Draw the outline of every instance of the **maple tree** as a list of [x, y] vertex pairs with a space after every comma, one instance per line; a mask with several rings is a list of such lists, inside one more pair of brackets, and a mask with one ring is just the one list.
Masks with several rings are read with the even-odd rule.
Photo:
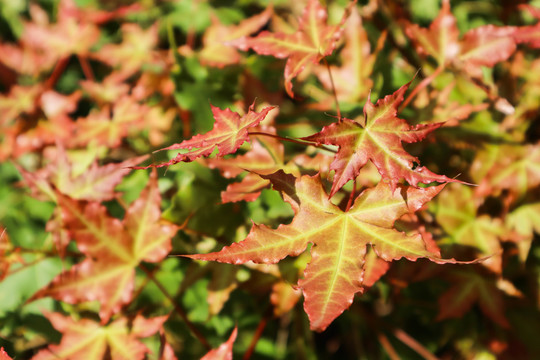
[[540, 358], [536, 337], [540, 330], [540, 311], [538, 306], [540, 194], [538, 105], [540, 101], [538, 45], [540, 10], [535, 4], [449, 2], [323, 1], [272, 2], [249, 0], [227, 7], [218, 2], [168, 1], [105, 2], [97, 0], [6, 2], [0, 9], [0, 359], [114, 359], [351, 358]]

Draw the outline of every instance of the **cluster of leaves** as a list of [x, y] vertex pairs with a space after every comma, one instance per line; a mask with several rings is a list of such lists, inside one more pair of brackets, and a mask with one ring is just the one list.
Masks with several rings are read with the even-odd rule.
[[540, 101], [540, 8], [511, 2], [423, 1], [334, 1], [324, 5], [317, 0], [267, 2], [250, 0], [230, 4], [199, 1], [140, 1], [128, 6], [121, 1], [57, 0], [1, 3], [0, 114], [0, 359], [169, 359], [184, 358], [229, 359], [233, 357], [284, 358], [534, 358], [539, 356], [540, 288], [540, 132], [538, 112]]

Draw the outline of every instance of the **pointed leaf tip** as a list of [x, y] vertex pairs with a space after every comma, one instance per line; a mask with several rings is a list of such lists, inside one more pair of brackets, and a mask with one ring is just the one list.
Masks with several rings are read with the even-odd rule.
[[345, 212], [330, 202], [318, 175], [313, 177], [305, 175], [295, 180], [294, 193], [298, 197], [296, 215], [289, 225], [281, 225], [275, 230], [262, 225], [254, 225], [245, 240], [225, 247], [221, 251], [208, 254], [186, 255], [192, 259], [207, 260], [236, 264], [242, 264], [250, 261], [267, 264], [276, 263], [287, 256], [298, 256], [312, 243], [311, 260], [304, 272], [304, 278], [297, 282], [304, 295], [304, 307], [309, 317], [312, 330], [322, 331], [353, 302], [354, 294], [363, 290], [362, 280], [364, 276], [364, 260], [367, 244], [373, 248], [378, 257], [386, 261], [396, 260], [404, 257], [410, 260], [435, 257], [433, 253], [429, 251], [419, 233], [408, 235], [394, 229], [394, 222], [403, 215], [416, 210], [438, 193], [444, 186], [425, 188], [407, 187], [405, 200], [401, 192], [392, 190], [389, 184], [381, 182], [374, 188], [367, 189], [358, 196], [350, 210]]

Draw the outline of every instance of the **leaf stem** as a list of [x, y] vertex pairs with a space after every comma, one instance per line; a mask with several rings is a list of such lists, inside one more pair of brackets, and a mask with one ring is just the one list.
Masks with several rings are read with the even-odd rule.
[[338, 120], [338, 123], [342, 121], [341, 113], [339, 105], [338, 97], [337, 96], [337, 92], [329, 64], [326, 58], [324, 56], [323, 60], [326, 66], [328, 73], [330, 81], [334, 99], [335, 103]]
[[172, 304], [176, 312], [182, 319], [184, 321], [194, 337], [196, 337], [199, 341], [208, 351], [212, 348], [204, 336], [194, 324], [189, 320], [185, 311], [181, 307], [169, 293], [161, 283], [154, 275], [151, 271], [146, 268], [141, 262], [138, 267], [146, 273], [146, 274], [155, 284], [164, 295]]
[[385, 334], [381, 333], [378, 334], [378, 339], [380, 343], [391, 360], [400, 360], [400, 358], [396, 351]]
[[268, 321], [272, 315], [272, 308], [273, 307], [269, 306], [258, 325], [250, 344], [242, 359], [245, 360], [249, 360], [254, 351], [255, 348], [257, 343], [261, 336], [268, 322]]
[[405, 108], [414, 98], [418, 93], [420, 91], [426, 87], [440, 74], [443, 69], [443, 66], [439, 66], [432, 74], [422, 80], [412, 91], [402, 104], [400, 105], [400, 109]]
[[77, 55], [80, 64], [84, 74], [87, 80], [94, 81], [95, 81], [95, 77], [89, 62], [87, 58], [80, 55]]
[[64, 57], [60, 59], [59, 59], [54, 68], [53, 71], [50, 76], [45, 83], [45, 89], [52, 89], [55, 85], [67, 66], [69, 61], [69, 57]]
[[334, 153], [338, 152], [336, 150], [329, 148], [322, 144], [318, 144], [318, 143], [306, 140], [302, 140], [290, 138], [268, 133], [262, 132], [250, 132], [247, 134], [251, 135], [266, 136], [275, 138], [284, 141], [286, 141], [302, 145], [309, 145], [324, 149], [330, 152]]

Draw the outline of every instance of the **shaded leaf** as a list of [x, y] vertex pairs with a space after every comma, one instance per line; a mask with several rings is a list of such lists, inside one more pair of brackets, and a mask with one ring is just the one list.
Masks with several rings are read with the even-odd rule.
[[148, 112], [148, 106], [137, 103], [132, 97], [127, 96], [116, 100], [114, 105], [106, 105], [101, 110], [92, 111], [87, 117], [78, 119], [75, 134], [70, 143], [71, 146], [103, 145], [112, 148], [120, 146], [123, 139], [134, 132], [143, 130], [146, 125], [145, 118]]
[[415, 24], [407, 23], [405, 29], [407, 34], [419, 53], [432, 56], [440, 67], [451, 65], [469, 72], [474, 76], [481, 77], [478, 69], [480, 65], [491, 67], [497, 63], [508, 59], [516, 49], [516, 42], [514, 38], [515, 28], [510, 26], [502, 27], [491, 25], [480, 26], [469, 31], [460, 39], [455, 17], [450, 11], [450, 0], [443, 0], [441, 9], [438, 16], [432, 23], [428, 29], [422, 28]]
[[524, 263], [526, 262], [535, 234], [540, 234], [540, 202], [524, 204], [513, 210], [505, 217], [505, 225], [513, 232], [508, 235], [508, 240], [513, 241], [516, 245], [519, 251], [519, 258]]
[[272, 11], [272, 7], [268, 7], [265, 11], [244, 20], [237, 25], [231, 25], [227, 26], [221, 23], [217, 17], [212, 17], [212, 25], [206, 29], [203, 39], [203, 48], [199, 55], [201, 63], [211, 66], [222, 67], [239, 63], [241, 58], [238, 52], [229, 42], [242, 37], [248, 36], [262, 28], [270, 18]]
[[148, 157], [143, 156], [130, 159], [120, 163], [111, 163], [100, 167], [96, 159], [81, 171], [74, 168], [77, 164], [75, 159], [69, 155], [62, 146], [58, 146], [52, 153], [47, 154], [53, 159], [46, 167], [40, 170], [32, 172], [25, 170], [19, 166], [17, 167], [25, 182], [30, 188], [34, 197], [43, 200], [56, 200], [55, 188], [61, 193], [77, 200], [99, 201], [110, 200], [119, 195], [113, 190], [131, 170], [129, 167], [136, 165]]
[[140, 71], [145, 64], [150, 64], [159, 58], [156, 50], [158, 39], [158, 28], [156, 23], [145, 30], [136, 24], [125, 23], [121, 26], [122, 38], [122, 43], [118, 44], [108, 44], [104, 46], [96, 52], [92, 54], [92, 56], [105, 63], [116, 68], [116, 75], [126, 78]]
[[219, 264], [213, 263], [211, 267], [212, 269], [212, 277], [208, 287], [208, 296], [207, 300], [209, 305], [209, 315], [212, 316], [219, 313], [230, 296], [231, 292], [237, 287], [236, 276], [238, 268], [228, 264]]
[[297, 303], [300, 299], [302, 294], [301, 290], [292, 286], [284, 280], [280, 280], [273, 285], [270, 300], [273, 306], [274, 306], [273, 311], [275, 317], [280, 317], [292, 310]]
[[480, 183], [481, 190], [485, 193], [493, 193], [504, 189], [508, 189], [519, 197], [523, 197], [531, 189], [540, 184], [540, 144], [528, 144], [523, 146], [502, 145], [498, 146], [490, 146], [479, 151], [471, 167], [471, 174], [474, 180]]
[[469, 187], [459, 186], [449, 186], [447, 190], [438, 197], [433, 204], [437, 221], [445, 232], [451, 237], [453, 243], [465, 246], [470, 246], [476, 248], [484, 256], [491, 256], [482, 263], [491, 269], [496, 273], [502, 272], [502, 263], [500, 237], [504, 232], [500, 219], [496, 218], [494, 219], [487, 215], [479, 215], [477, 212], [478, 202], [483, 199], [474, 196], [473, 192]]
[[0, 283], [8, 274], [11, 266], [15, 263], [23, 263], [23, 260], [19, 253], [18, 249], [14, 247], [6, 231], [7, 230], [0, 225]]
[[[363, 100], [367, 96], [373, 85], [371, 78], [373, 68], [375, 64], [376, 56], [385, 39], [384, 35], [381, 36], [377, 48], [372, 54], [370, 43], [357, 7], [353, 7], [350, 15], [345, 25], [343, 37], [345, 42], [344, 46], [339, 53], [339, 57], [341, 60], [341, 66], [330, 65], [330, 70], [337, 95], [339, 101], [353, 103]], [[326, 66], [320, 66], [315, 68], [316, 75], [328, 91], [332, 91], [333, 86]], [[329, 96], [327, 103], [332, 103], [335, 101]]]
[[496, 281], [484, 274], [474, 271], [456, 270], [451, 273], [453, 284], [439, 299], [439, 309], [438, 320], [450, 318], [460, 318], [471, 309], [472, 305], [477, 303], [484, 314], [498, 324], [504, 327], [510, 326], [504, 314], [504, 302], [503, 293], [497, 288]]

